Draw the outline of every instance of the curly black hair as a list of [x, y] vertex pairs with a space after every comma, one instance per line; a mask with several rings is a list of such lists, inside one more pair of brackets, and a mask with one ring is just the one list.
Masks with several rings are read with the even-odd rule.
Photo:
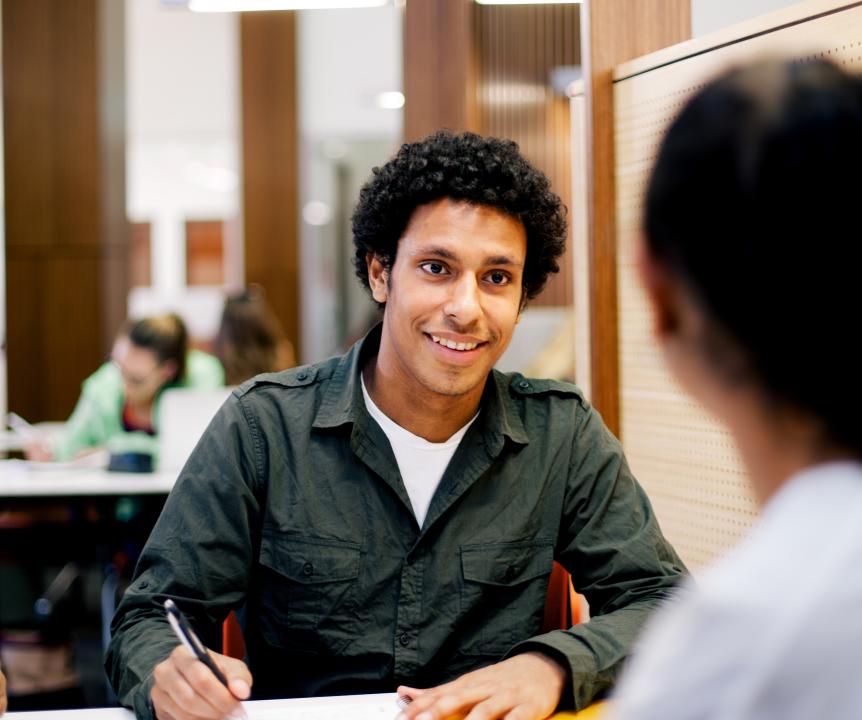
[[355, 250], [355, 271], [363, 285], [370, 290], [367, 263], [368, 254], [375, 255], [388, 270], [395, 261], [398, 243], [415, 209], [419, 206], [446, 197], [474, 204], [493, 207], [522, 222], [526, 231], [527, 249], [523, 280], [524, 300], [533, 299], [543, 288], [549, 274], [559, 271], [557, 260], [565, 249], [566, 231], [565, 209], [560, 199], [551, 189], [547, 177], [524, 159], [515, 142], [471, 133], [455, 134], [448, 131], [439, 131], [418, 142], [403, 144], [395, 157], [384, 165], [373, 169], [373, 176], [362, 188], [352, 221]]

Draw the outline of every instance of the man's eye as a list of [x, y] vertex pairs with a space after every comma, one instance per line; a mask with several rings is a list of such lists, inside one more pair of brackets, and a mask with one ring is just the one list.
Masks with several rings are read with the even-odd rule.
[[431, 274], [438, 275], [444, 274], [446, 270], [445, 266], [441, 263], [437, 262], [424, 262], [421, 266], [425, 271]]
[[508, 283], [509, 277], [505, 273], [501, 272], [491, 272], [488, 277], [491, 283], [495, 285], [504, 285]]

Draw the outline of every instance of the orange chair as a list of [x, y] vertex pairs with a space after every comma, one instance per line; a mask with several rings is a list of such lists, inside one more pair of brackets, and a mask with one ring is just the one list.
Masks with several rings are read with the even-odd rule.
[[[547, 632], [557, 629], [566, 629], [580, 621], [580, 597], [574, 590], [569, 573], [562, 566], [555, 562], [551, 573], [546, 601], [543, 625], [543, 632]], [[223, 654], [236, 658], [242, 659], [245, 654], [245, 646], [242, 632], [234, 612], [230, 612], [223, 625]]]
[[231, 612], [225, 620], [223, 624], [223, 637], [222, 654], [226, 655], [233, 658], [243, 659], [245, 655], [245, 644], [241, 628], [234, 612]]
[[567, 629], [580, 621], [581, 597], [576, 593], [572, 584], [570, 575], [562, 566], [554, 562], [547, 593], [543, 625], [543, 632], [547, 632], [557, 629]]

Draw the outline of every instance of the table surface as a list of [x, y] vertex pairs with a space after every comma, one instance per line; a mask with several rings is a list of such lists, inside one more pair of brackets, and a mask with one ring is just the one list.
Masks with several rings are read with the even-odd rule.
[[[277, 700], [250, 701], [243, 704], [250, 720], [345, 720], [393, 720], [399, 712], [395, 693]], [[92, 709], [25, 712], [13, 712], [4, 716], [4, 720], [134, 720], [133, 712], [120, 708]], [[553, 720], [599, 720], [607, 707], [606, 703], [599, 703], [578, 713], [558, 713]]]
[[0, 460], [0, 499], [11, 497], [57, 497], [141, 494], [168, 494], [176, 479], [177, 472], [133, 473], [109, 472], [103, 468], [77, 466], [73, 463], [32, 463], [20, 460]]

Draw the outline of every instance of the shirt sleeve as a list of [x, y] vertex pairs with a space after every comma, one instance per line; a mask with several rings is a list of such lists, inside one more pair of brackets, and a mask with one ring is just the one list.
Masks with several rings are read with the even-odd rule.
[[149, 696], [154, 666], [168, 656], [178, 642], [166, 619], [162, 602], [172, 597], [207, 647], [221, 650], [221, 626], [229, 611], [242, 604], [259, 539], [256, 535], [260, 507], [257, 494], [258, 460], [253, 430], [240, 399], [234, 393], [218, 413], [182, 471], [143, 550], [132, 581], [117, 610], [112, 623], [112, 639], [106, 655], [106, 670], [120, 702], [135, 711], [137, 718], [152, 718]]
[[62, 461], [72, 459], [78, 452], [84, 449], [104, 445], [112, 434], [120, 428], [119, 419], [122, 405], [120, 380], [115, 375], [116, 371], [111, 365], [104, 365], [83, 383], [81, 394], [71, 415], [66, 423], [62, 434], [54, 448], [54, 459]]
[[570, 684], [560, 707], [581, 709], [610, 689], [633, 642], [646, 620], [661, 602], [668, 597], [686, 571], [683, 563], [661, 532], [648, 498], [629, 470], [620, 445], [594, 410], [588, 408], [576, 426], [556, 557], [571, 574], [575, 588], [586, 597], [590, 608], [591, 621], [532, 638], [515, 646], [508, 655], [538, 650], [555, 658], [569, 669]]

